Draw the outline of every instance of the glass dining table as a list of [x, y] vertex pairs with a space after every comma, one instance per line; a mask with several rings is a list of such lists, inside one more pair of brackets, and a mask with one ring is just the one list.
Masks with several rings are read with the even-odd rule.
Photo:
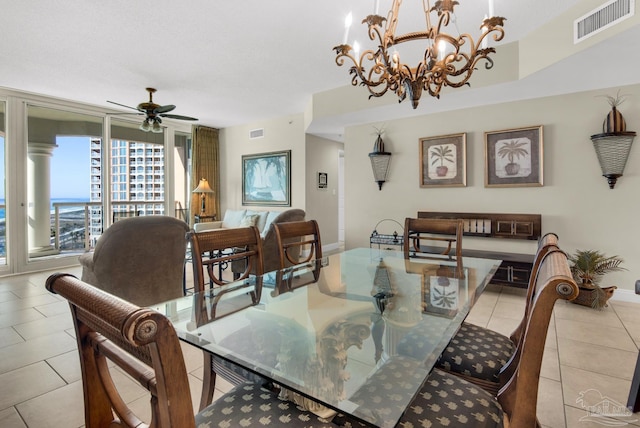
[[419, 390], [439, 357], [500, 265], [500, 260], [465, 257], [459, 262], [443, 259], [404, 259], [402, 251], [356, 248], [308, 263], [237, 282], [153, 306], [170, 319], [180, 339], [212, 354], [271, 380], [299, 404], [309, 409], [334, 411], [370, 426], [393, 427]]

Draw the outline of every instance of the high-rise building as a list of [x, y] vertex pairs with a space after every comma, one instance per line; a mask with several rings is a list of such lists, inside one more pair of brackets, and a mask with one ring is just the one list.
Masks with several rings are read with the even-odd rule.
[[[112, 221], [122, 217], [149, 215], [164, 215], [164, 208], [165, 188], [164, 147], [156, 144], [119, 140], [113, 139], [111, 143], [110, 156], [110, 195], [113, 216]], [[90, 177], [91, 188], [90, 197], [90, 202], [102, 202], [103, 195], [102, 142], [100, 138], [92, 138], [90, 146], [91, 155], [90, 166], [91, 170]], [[102, 206], [91, 206], [90, 233], [93, 246], [102, 232], [104, 221]]]

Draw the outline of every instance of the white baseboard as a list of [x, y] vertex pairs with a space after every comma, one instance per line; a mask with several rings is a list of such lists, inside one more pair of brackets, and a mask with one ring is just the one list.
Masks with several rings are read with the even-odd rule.
[[340, 248], [340, 244], [338, 243], [330, 243], [332, 244], [322, 245], [322, 249], [323, 253], [335, 250], [337, 250]]
[[634, 290], [620, 289], [616, 289], [613, 295], [610, 300], [614, 301], [618, 301], [636, 303], [640, 304], [640, 295], [635, 294]]

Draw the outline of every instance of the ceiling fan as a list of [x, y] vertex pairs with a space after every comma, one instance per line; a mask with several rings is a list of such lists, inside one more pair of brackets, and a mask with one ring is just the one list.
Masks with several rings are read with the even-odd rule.
[[149, 94], [149, 101], [141, 103], [136, 107], [133, 107], [107, 100], [107, 102], [120, 106], [136, 110], [139, 113], [123, 113], [126, 114], [142, 114], [147, 115], [140, 126], [141, 131], [150, 132], [161, 133], [162, 129], [160, 126], [163, 117], [173, 119], [195, 121], [199, 119], [187, 116], [171, 114], [166, 114], [172, 111], [177, 107], [174, 105], [159, 105], [153, 102], [152, 95], [156, 92], [156, 88], [146, 88]]

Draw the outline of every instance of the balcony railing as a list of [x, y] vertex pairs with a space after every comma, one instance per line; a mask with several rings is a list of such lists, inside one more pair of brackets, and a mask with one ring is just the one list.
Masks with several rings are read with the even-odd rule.
[[[76, 253], [94, 248], [97, 241], [104, 229], [103, 207], [101, 202], [55, 202], [51, 214], [51, 244], [62, 255]], [[126, 217], [125, 213], [136, 213], [133, 215], [164, 215], [164, 200], [140, 200], [138, 201], [114, 201], [111, 206], [115, 217]], [[6, 216], [2, 215], [0, 219], [0, 258], [6, 257]], [[0, 211], [5, 212], [6, 204], [0, 204]]]

